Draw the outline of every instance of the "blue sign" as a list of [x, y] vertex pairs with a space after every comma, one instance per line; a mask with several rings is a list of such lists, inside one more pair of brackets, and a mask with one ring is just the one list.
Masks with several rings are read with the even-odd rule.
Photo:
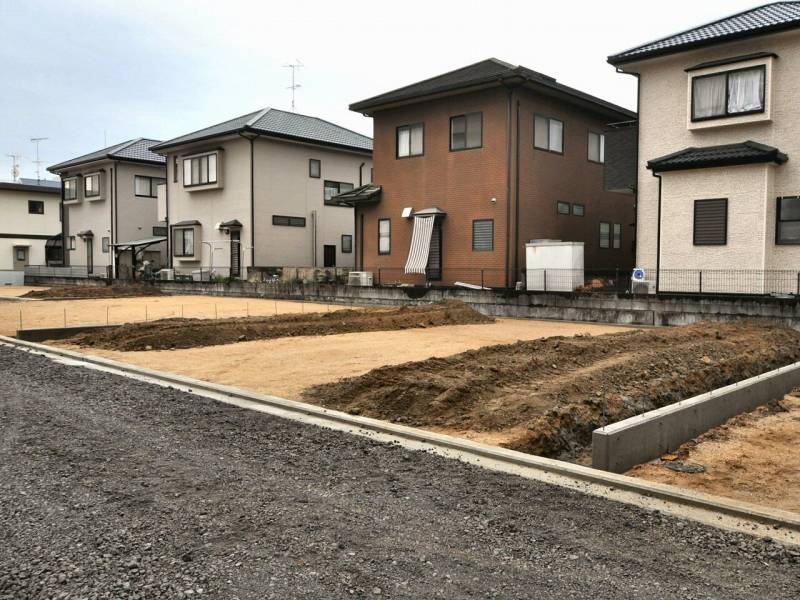
[[644, 281], [646, 277], [646, 271], [642, 268], [638, 268], [638, 267], [633, 270], [632, 277], [632, 279], [636, 281]]

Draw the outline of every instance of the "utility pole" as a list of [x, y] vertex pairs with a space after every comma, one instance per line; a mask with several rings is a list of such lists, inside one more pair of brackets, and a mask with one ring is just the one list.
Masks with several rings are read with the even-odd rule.
[[39, 156], [39, 146], [40, 142], [50, 139], [46, 137], [35, 137], [30, 139], [36, 146], [36, 157], [35, 161], [36, 167], [37, 182], [41, 182], [41, 175], [40, 170], [42, 162]]
[[305, 66], [299, 59], [295, 59], [296, 62], [284, 65], [285, 68], [290, 68], [292, 71], [292, 85], [286, 88], [292, 90], [291, 111], [295, 112], [295, 90], [302, 86], [296, 82], [296, 71]]
[[12, 181], [17, 182], [19, 178], [20, 172], [19, 163], [22, 156], [21, 154], [7, 154], [8, 157], [12, 158]]

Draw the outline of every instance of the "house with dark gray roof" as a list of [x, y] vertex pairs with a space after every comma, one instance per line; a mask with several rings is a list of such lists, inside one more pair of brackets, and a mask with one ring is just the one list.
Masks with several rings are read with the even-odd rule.
[[800, 157], [800, 78], [800, 2], [775, 2], [732, 15], [614, 54], [607, 59], [619, 72], [636, 76], [639, 87], [638, 167], [637, 184], [637, 264], [646, 271], [644, 286], [651, 292], [742, 293], [753, 294], [800, 293], [800, 170], [794, 162]]
[[581, 244], [586, 269], [624, 272], [633, 265], [634, 198], [629, 188], [608, 189], [604, 182], [606, 158], [617, 148], [608, 135], [608, 125], [636, 120], [635, 112], [566, 85], [545, 73], [491, 58], [350, 104], [350, 109], [373, 118], [375, 146], [375, 182], [339, 197], [340, 202], [356, 208], [357, 270], [372, 271], [379, 280], [419, 285], [451, 285], [457, 282], [484, 287], [512, 287], [525, 280], [526, 244], [536, 238]]
[[165, 159], [148, 148], [160, 141], [147, 138], [136, 138], [52, 165], [47, 169], [61, 178], [62, 231], [64, 266], [85, 267], [89, 277], [134, 278], [146, 260], [154, 270], [167, 265], [166, 238], [165, 224], [158, 211], [158, 190], [165, 180]]
[[335, 196], [370, 182], [372, 169], [372, 138], [319, 118], [271, 108], [265, 108], [151, 146], [149, 150], [165, 157], [167, 166], [167, 184], [165, 188], [166, 217], [170, 231], [169, 260], [176, 274], [198, 278], [216, 277], [255, 278], [273, 274], [286, 267], [320, 268], [353, 267], [354, 210], [331, 201]]

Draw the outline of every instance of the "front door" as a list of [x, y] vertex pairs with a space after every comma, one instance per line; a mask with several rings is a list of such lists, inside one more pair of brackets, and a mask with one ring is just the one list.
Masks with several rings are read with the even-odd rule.
[[324, 268], [336, 268], [336, 245], [324, 245]]
[[14, 270], [23, 270], [28, 264], [28, 248], [24, 246], [17, 246], [13, 248], [14, 256]]
[[434, 226], [432, 231], [428, 261], [426, 269], [428, 281], [440, 281], [442, 278], [442, 233], [441, 220], [437, 218], [434, 223]]
[[240, 277], [241, 273], [240, 231], [241, 230], [231, 230], [230, 235], [230, 277]]
[[93, 271], [93, 237], [85, 237], [86, 251], [86, 261], [87, 271], [88, 275], [92, 275]]

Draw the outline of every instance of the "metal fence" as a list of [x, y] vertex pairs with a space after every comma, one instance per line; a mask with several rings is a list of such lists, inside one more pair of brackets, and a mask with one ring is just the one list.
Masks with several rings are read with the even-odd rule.
[[25, 267], [25, 275], [33, 277], [85, 278], [92, 277], [98, 277], [102, 278], [109, 277], [110, 266], [95, 266], [91, 270], [86, 266], [77, 265], [72, 266], [29, 265]]

